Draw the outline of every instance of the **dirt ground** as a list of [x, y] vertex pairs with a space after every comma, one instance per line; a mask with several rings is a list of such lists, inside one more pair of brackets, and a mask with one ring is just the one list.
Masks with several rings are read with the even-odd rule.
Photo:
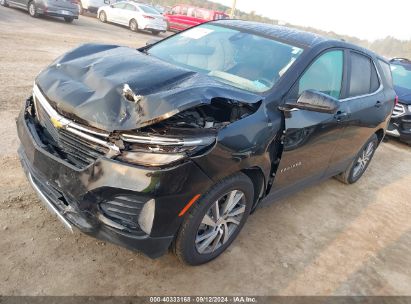
[[29, 95], [36, 74], [60, 54], [82, 43], [89, 42], [115, 43], [135, 47], [141, 46], [153, 36], [134, 33], [123, 27], [101, 23], [93, 17], [83, 17], [72, 24], [49, 18], [33, 19], [21, 10], [0, 7], [0, 157], [0, 295], [211, 295], [215, 294], [234, 295], [244, 294], [253, 295], [411, 295], [411, 148], [395, 141], [382, 144], [365, 176], [356, 185], [346, 186], [332, 179], [257, 211], [249, 220], [239, 237], [227, 252], [215, 261], [200, 267], [182, 266], [172, 254], [153, 260], [119, 247], [99, 241], [79, 233], [69, 234], [59, 222], [43, 208], [30, 187], [21, 169], [16, 153], [18, 145], [14, 120], [23, 101]]

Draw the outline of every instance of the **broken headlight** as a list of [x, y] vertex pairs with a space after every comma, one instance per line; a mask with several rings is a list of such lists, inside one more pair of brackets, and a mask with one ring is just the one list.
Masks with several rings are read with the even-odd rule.
[[121, 138], [125, 144], [126, 148], [117, 159], [130, 163], [147, 166], [164, 166], [184, 159], [189, 156], [195, 156], [200, 154], [211, 147], [216, 142], [216, 137], [210, 134], [197, 137], [172, 137], [160, 136], [128, 134], [121, 134]]

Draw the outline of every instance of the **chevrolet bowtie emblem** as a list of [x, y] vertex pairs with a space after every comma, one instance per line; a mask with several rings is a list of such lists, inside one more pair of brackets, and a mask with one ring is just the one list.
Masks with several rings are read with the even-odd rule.
[[63, 124], [57, 119], [53, 117], [52, 116], [51, 121], [52, 123], [55, 128], [62, 128], [63, 126]]

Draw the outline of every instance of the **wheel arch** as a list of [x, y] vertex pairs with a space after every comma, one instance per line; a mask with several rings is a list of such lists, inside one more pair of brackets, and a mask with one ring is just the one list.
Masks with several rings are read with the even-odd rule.
[[253, 184], [254, 190], [254, 199], [253, 203], [252, 210], [254, 210], [258, 203], [259, 199], [263, 194], [265, 190], [265, 186], [266, 184], [264, 175], [262, 169], [258, 167], [252, 167], [244, 169], [240, 171], [248, 177], [249, 177]]
[[380, 143], [381, 143], [385, 135], [385, 133], [384, 128], [383, 130], [382, 128], [378, 130], [374, 133], [377, 135], [378, 141]]

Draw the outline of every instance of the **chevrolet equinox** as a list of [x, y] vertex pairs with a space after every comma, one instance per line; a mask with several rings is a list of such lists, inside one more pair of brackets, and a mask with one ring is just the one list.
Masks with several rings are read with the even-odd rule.
[[220, 20], [200, 25], [139, 49], [112, 45], [86, 44], [64, 54], [39, 74], [35, 80], [33, 91], [18, 119], [17, 125], [21, 146], [19, 150], [22, 165], [32, 186], [46, 206], [70, 229], [76, 227], [86, 234], [142, 252], [154, 259], [172, 249], [183, 262], [193, 265], [205, 263], [219, 256], [236, 238], [251, 212], [258, 207], [333, 176], [347, 184], [354, 183], [363, 175], [384, 135], [396, 98], [392, 83], [389, 63], [383, 58], [367, 50], [351, 44], [284, 27], [234, 20]]

